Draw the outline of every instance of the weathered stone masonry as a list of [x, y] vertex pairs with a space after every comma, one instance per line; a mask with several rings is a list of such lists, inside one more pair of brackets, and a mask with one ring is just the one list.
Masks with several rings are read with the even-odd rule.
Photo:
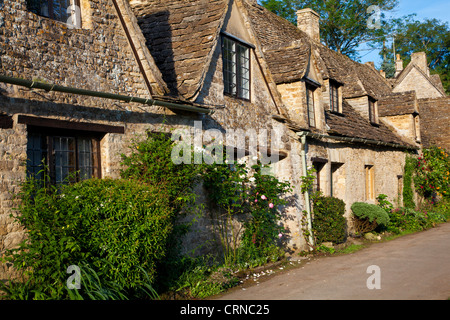
[[[417, 100], [418, 90], [432, 88], [429, 93], [422, 91], [419, 96], [433, 97], [441, 91], [437, 79], [429, 76], [422, 55], [415, 55], [416, 60], [391, 82], [372, 66], [359, 64], [327, 48], [320, 43], [317, 15], [310, 10], [299, 11], [301, 30], [260, 6], [253, 0], [189, 0], [80, 0], [82, 28], [71, 29], [64, 23], [39, 16], [26, 9], [26, 0], [8, 0], [0, 11], [0, 74], [53, 84], [138, 97], [168, 100], [214, 109], [214, 115], [203, 115], [99, 98], [32, 89], [0, 83], [0, 251], [16, 246], [23, 238], [22, 228], [9, 217], [16, 203], [12, 199], [25, 175], [30, 119], [52, 119], [54, 126], [64, 126], [67, 120], [86, 131], [90, 124], [108, 126], [100, 134], [101, 177], [119, 177], [120, 154], [126, 152], [131, 139], [144, 136], [147, 130], [193, 129], [194, 121], [201, 121], [203, 130], [216, 129], [225, 134], [229, 129], [278, 131], [283, 141], [273, 151], [285, 155], [272, 166], [278, 178], [289, 180], [293, 186], [292, 201], [283, 211], [283, 224], [289, 231], [285, 236], [289, 248], [296, 250], [307, 249], [301, 230], [301, 223], [305, 202], [301, 189], [302, 163], [302, 147], [298, 133], [318, 134], [307, 138], [306, 159], [308, 167], [319, 166], [320, 189], [326, 194], [343, 199], [347, 205], [346, 217], [350, 218], [350, 205], [356, 201], [375, 202], [374, 196], [384, 192], [392, 202], [401, 203], [399, 196], [406, 148], [420, 148], [420, 138], [428, 145], [433, 142], [447, 144], [448, 128], [432, 125], [436, 120], [446, 126], [445, 117], [436, 117], [446, 107], [445, 100]], [[232, 37], [249, 48], [250, 100], [224, 94], [224, 66], [222, 58], [222, 36]], [[197, 248], [199, 243], [208, 244], [196, 253], [215, 251], [209, 212], [199, 220], [185, 240], [185, 253]], [[311, 82], [318, 87], [314, 91], [316, 126], [309, 125], [306, 82]], [[330, 110], [331, 85], [336, 86], [339, 98], [337, 110]], [[367, 168], [371, 168], [374, 181], [369, 199], [367, 189]], [[422, 85], [410, 88], [409, 84], [416, 71], [421, 77]], [[12, 274], [9, 265], [0, 265], [0, 280]], [[369, 119], [369, 103], [373, 99], [375, 118]], [[199, 201], [207, 201], [199, 186]], [[442, 130], [446, 132], [442, 138], [436, 138]]]
[[[89, 24], [80, 29], [71, 29], [64, 23], [35, 15], [27, 10], [25, 1], [7, 1], [0, 12], [0, 53], [1, 73], [5, 75], [65, 86], [146, 98], [151, 98], [150, 94], [113, 5], [107, 0], [82, 1], [89, 14]], [[0, 126], [0, 252], [6, 249], [15, 247], [23, 238], [22, 227], [14, 223], [10, 215], [17, 204], [11, 199], [19, 190], [19, 184], [25, 177], [25, 164], [27, 157], [27, 125], [18, 122], [19, 116], [23, 115], [79, 123], [92, 123], [123, 127], [125, 134], [103, 132], [100, 144], [102, 176], [118, 177], [120, 154], [126, 152], [130, 140], [144, 134], [146, 130], [161, 130], [161, 124], [164, 116], [168, 123], [177, 126], [190, 122], [198, 116], [186, 114], [181, 117], [166, 109], [85, 96], [30, 89], [0, 83], [0, 104], [3, 125]], [[2, 264], [0, 268], [0, 278], [5, 278], [10, 271], [8, 265]], [[156, 80], [158, 76], [156, 72], [151, 84], [155, 92], [162, 92]]]

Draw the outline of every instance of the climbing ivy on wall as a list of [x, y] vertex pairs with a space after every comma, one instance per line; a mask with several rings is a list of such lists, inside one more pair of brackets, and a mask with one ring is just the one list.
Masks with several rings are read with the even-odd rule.
[[417, 159], [411, 155], [407, 155], [406, 157], [404, 170], [403, 187], [403, 201], [404, 207], [409, 208], [415, 208], [416, 206], [414, 199], [413, 175], [415, 169], [417, 165]]

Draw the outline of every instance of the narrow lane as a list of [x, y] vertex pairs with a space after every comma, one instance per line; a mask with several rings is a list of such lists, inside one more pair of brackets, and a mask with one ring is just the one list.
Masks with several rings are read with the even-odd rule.
[[374, 244], [367, 248], [351, 254], [326, 257], [311, 261], [285, 273], [279, 274], [257, 286], [252, 286], [244, 289], [239, 287], [224, 295], [219, 298], [225, 300], [343, 300], [351, 299], [360, 300], [443, 300], [450, 298], [450, 223], [446, 223], [426, 231], [409, 235], [387, 242]]

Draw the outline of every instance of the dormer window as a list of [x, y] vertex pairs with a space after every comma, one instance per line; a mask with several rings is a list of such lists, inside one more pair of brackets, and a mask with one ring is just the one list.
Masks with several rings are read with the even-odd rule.
[[377, 108], [377, 104], [376, 100], [370, 97], [369, 97], [368, 101], [369, 117], [369, 121], [373, 124], [378, 124]]
[[316, 127], [315, 106], [314, 92], [316, 89], [316, 87], [310, 84], [306, 84], [306, 90], [307, 106], [308, 122], [310, 127]]
[[340, 86], [335, 82], [330, 80], [329, 85], [329, 89], [330, 107], [330, 111], [333, 112], [337, 113], [341, 113], [340, 101], [339, 88]]
[[223, 64], [224, 86], [224, 93], [231, 96], [242, 99], [250, 100], [250, 46], [236, 39], [236, 38], [224, 35], [222, 43]]
[[70, 26], [77, 27], [81, 27], [80, 10], [79, 0], [27, 0], [27, 6], [28, 10], [38, 15], [43, 16], [49, 18], [53, 20], [60, 21], [66, 23]]

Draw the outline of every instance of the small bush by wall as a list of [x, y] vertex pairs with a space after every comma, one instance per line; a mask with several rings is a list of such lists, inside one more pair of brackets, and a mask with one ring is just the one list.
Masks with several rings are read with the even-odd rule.
[[346, 220], [344, 216], [345, 212], [345, 203], [341, 200], [333, 197], [319, 196], [314, 198], [314, 207], [313, 211], [314, 215], [312, 223], [313, 231], [317, 245], [324, 242], [342, 243], [345, 242], [347, 234], [347, 229]]
[[351, 207], [353, 213], [355, 218], [354, 221], [354, 225], [356, 232], [361, 233], [369, 232], [375, 230], [378, 225], [387, 226], [389, 223], [389, 216], [385, 210], [380, 207], [376, 205], [362, 202], [355, 202]]

